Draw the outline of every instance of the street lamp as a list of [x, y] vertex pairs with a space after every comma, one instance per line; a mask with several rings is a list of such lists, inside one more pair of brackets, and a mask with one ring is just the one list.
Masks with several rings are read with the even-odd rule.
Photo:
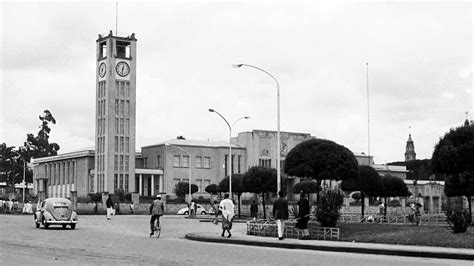
[[25, 177], [26, 167], [26, 163], [24, 159], [21, 154], [15, 151], [12, 151], [17, 154], [18, 154], [19, 158], [23, 161], [23, 205], [25, 201], [25, 193], [26, 181]]
[[280, 86], [278, 80], [271, 74], [263, 69], [260, 68], [252, 65], [246, 64], [233, 64], [232, 66], [235, 68], [240, 68], [243, 66], [253, 68], [265, 73], [266, 74], [272, 78], [276, 83], [277, 87], [277, 192], [280, 191], [281, 187], [281, 178], [280, 159], [280, 155], [281, 151], [280, 144], [281, 146], [280, 139]]
[[232, 195], [232, 169], [231, 171], [232, 163], [232, 159], [231, 155], [232, 147], [231, 149], [232, 128], [237, 122], [243, 119], [250, 119], [250, 117], [249, 116], [245, 116], [238, 119], [231, 125], [228, 122], [220, 113], [212, 109], [209, 109], [209, 112], [213, 112], [217, 114], [225, 121], [229, 128], [229, 149], [228, 162], [228, 166], [229, 186], [229, 194]]
[[188, 175], [189, 183], [189, 206], [188, 215], [191, 215], [191, 209], [190, 211], [191, 205], [191, 177], [192, 179], [191, 168], [192, 164], [191, 163], [191, 156], [189, 152], [182, 148], [178, 146], [171, 144], [167, 143], [163, 144], [166, 146], [172, 146], [182, 151], [188, 155], [189, 159], [189, 171]]

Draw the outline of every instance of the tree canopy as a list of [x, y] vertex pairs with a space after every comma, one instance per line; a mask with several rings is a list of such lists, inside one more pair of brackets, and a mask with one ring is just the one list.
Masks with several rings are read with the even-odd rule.
[[217, 184], [211, 184], [209, 185], [205, 188], [205, 190], [206, 192], [212, 195], [217, 195], [219, 193], [218, 186]]
[[358, 164], [353, 154], [349, 149], [330, 140], [318, 139], [310, 139], [295, 146], [286, 156], [284, 170], [289, 176], [306, 177], [318, 180], [327, 180], [325, 179], [341, 180], [353, 178], [357, 177], [358, 173]]
[[293, 193], [301, 193], [301, 192], [306, 194], [315, 193], [319, 193], [317, 192], [321, 191], [321, 187], [315, 182], [312, 180], [302, 180], [302, 181], [298, 183], [293, 186]]
[[404, 181], [400, 178], [394, 176], [388, 175], [386, 175], [381, 177], [382, 182], [383, 186], [383, 190], [375, 195], [387, 198], [385, 197], [398, 197], [396, 196], [404, 197], [408, 196], [411, 194], [408, 189]]
[[[189, 182], [178, 182], [175, 186], [174, 190], [173, 191], [176, 195], [176, 196], [180, 198], [184, 198], [185, 195], [189, 194]], [[191, 184], [191, 194], [196, 193], [198, 190], [198, 186], [194, 184]]]
[[259, 166], [253, 166], [245, 173], [242, 179], [242, 185], [245, 192], [251, 192], [262, 195], [262, 203], [264, 215], [264, 218], [266, 218], [265, 200], [265, 193], [270, 192], [277, 192], [277, 173], [276, 169], [272, 169], [266, 168]]
[[347, 191], [360, 191], [360, 199], [362, 200], [361, 209], [361, 214], [364, 215], [364, 199], [366, 195], [370, 196], [374, 196], [382, 193], [384, 188], [381, 177], [378, 173], [373, 167], [365, 165], [361, 165], [359, 168], [359, 173], [358, 177], [344, 180], [341, 182], [341, 186], [342, 190]]
[[58, 150], [59, 152], [60, 146], [56, 143], [49, 143], [49, 135], [51, 131], [49, 123], [55, 124], [56, 120], [55, 119], [49, 110], [45, 110], [42, 116], [38, 116], [41, 121], [40, 129], [37, 134], [37, 137], [32, 134], [27, 134], [27, 139], [24, 145], [24, 154], [28, 162], [32, 158], [38, 158], [57, 155]]
[[[242, 193], [246, 191], [243, 186], [242, 184], [243, 174], [233, 174], [232, 177], [232, 193], [235, 193], [240, 196]], [[218, 185], [218, 191], [223, 192], [229, 192], [229, 177], [227, 176], [220, 181]]]

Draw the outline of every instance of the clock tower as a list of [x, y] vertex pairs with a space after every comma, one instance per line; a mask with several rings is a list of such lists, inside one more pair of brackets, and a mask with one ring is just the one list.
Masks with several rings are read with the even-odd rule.
[[104, 192], [115, 193], [118, 189], [126, 192], [135, 192], [135, 141], [136, 107], [136, 41], [134, 33], [127, 37], [114, 36], [111, 30], [107, 36], [99, 35], [97, 40], [96, 67], [96, 91], [95, 148], [95, 174], [93, 187], [95, 192]]

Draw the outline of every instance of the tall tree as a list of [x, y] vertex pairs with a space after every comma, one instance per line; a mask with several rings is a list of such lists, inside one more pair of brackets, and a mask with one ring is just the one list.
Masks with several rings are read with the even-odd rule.
[[[295, 146], [286, 156], [284, 170], [289, 175], [304, 178], [311, 178], [316, 180], [319, 187], [322, 180], [330, 179], [333, 180], [344, 180], [358, 177], [358, 163], [353, 154], [349, 149], [330, 140], [318, 139], [310, 139]], [[318, 202], [319, 200], [319, 192], [318, 195]]]
[[379, 196], [384, 198], [385, 204], [384, 214], [386, 215], [388, 202], [387, 203], [387, 198], [390, 197], [405, 197], [410, 195], [411, 194], [408, 189], [404, 181], [400, 178], [390, 175], [386, 175], [381, 177], [382, 184], [383, 186], [383, 190], [379, 192], [374, 194], [374, 196]]
[[[178, 197], [183, 199], [185, 196], [185, 195], [189, 194], [189, 182], [178, 182], [175, 186], [175, 187], [173, 191], [176, 195]], [[194, 192], [195, 194], [198, 190], [198, 186], [194, 184], [191, 184], [191, 196]]]
[[453, 128], [442, 137], [436, 145], [432, 157], [432, 169], [435, 172], [447, 175], [445, 186], [445, 194], [455, 196], [464, 196], [468, 197], [469, 207], [469, 213], [472, 213], [472, 207], [470, 201], [470, 199], [473, 195], [472, 189], [474, 180], [472, 177], [474, 173], [474, 125], [466, 123], [464, 126]]
[[15, 153], [15, 146], [7, 146], [5, 142], [0, 145], [0, 182], [6, 182], [7, 188], [10, 192], [14, 186], [17, 180], [16, 180], [19, 173], [19, 166], [17, 160], [18, 154]]
[[381, 193], [383, 189], [382, 179], [378, 173], [373, 167], [365, 165], [361, 165], [359, 168], [359, 174], [357, 178], [353, 178], [342, 181], [341, 186], [342, 190], [347, 191], [360, 191], [361, 205], [361, 215], [364, 216], [364, 198], [367, 196], [374, 196]]
[[298, 193], [304, 193], [308, 195], [308, 199], [309, 198], [309, 194], [314, 193], [319, 193], [317, 192], [321, 191], [321, 187], [313, 180], [310, 180], [306, 179], [307, 180], [302, 180], [302, 181], [298, 183], [293, 186], [293, 193], [297, 194]]
[[249, 169], [244, 175], [242, 181], [242, 185], [245, 191], [252, 192], [257, 194], [261, 194], [262, 198], [262, 202], [264, 215], [264, 219], [266, 218], [265, 199], [265, 194], [269, 192], [276, 192], [277, 182], [277, 173], [276, 169], [272, 169], [266, 168], [259, 166], [254, 166]]
[[208, 185], [205, 189], [206, 192], [212, 195], [218, 195], [219, 191], [218, 189], [218, 185], [216, 184], [212, 184]]
[[40, 129], [37, 134], [37, 137], [32, 134], [27, 134], [27, 140], [24, 144], [24, 150], [23, 152], [28, 162], [29, 162], [31, 158], [38, 158], [57, 155], [57, 153], [60, 147], [57, 143], [49, 143], [49, 135], [52, 129], [49, 127], [50, 123], [55, 124], [56, 121], [52, 114], [49, 110], [45, 110], [42, 116], [40, 114], [39, 118], [41, 121]]
[[[233, 193], [237, 194], [238, 200], [238, 217], [241, 218], [241, 196], [243, 192], [246, 192], [245, 189], [242, 184], [243, 174], [233, 174], [232, 177], [232, 193]], [[229, 177], [226, 177], [220, 181], [218, 187], [218, 191], [223, 192], [229, 191]]]

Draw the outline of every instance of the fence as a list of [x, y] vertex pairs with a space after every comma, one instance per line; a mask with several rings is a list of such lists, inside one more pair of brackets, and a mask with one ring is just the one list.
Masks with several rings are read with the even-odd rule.
[[[385, 216], [375, 215], [365, 215], [363, 216], [359, 214], [341, 214], [340, 219], [339, 217], [339, 222], [344, 223], [374, 222], [375, 223], [398, 224], [412, 224], [415, 222], [409, 218], [409, 215], [389, 215]], [[419, 225], [438, 226], [448, 226], [447, 218], [445, 214], [430, 214], [428, 215], [423, 215], [419, 217], [420, 221]]]
[[[270, 220], [258, 220], [256, 221], [251, 221], [247, 222], [247, 234], [250, 235], [264, 236], [273, 237], [277, 237], [277, 226], [274, 221]], [[325, 227], [318, 227], [313, 224], [308, 224], [308, 228], [312, 239], [323, 240], [339, 240], [339, 228]], [[287, 238], [300, 238], [300, 230], [297, 229], [294, 222], [286, 222], [285, 225], [284, 236]]]

